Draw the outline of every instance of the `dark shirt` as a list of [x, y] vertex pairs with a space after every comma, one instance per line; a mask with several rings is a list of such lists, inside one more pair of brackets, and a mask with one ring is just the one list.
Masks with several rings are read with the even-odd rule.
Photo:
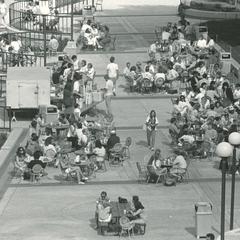
[[116, 134], [112, 134], [108, 140], [107, 143], [107, 150], [111, 149], [112, 148], [113, 148], [116, 143], [120, 143], [120, 139]]
[[32, 169], [34, 165], [39, 164], [43, 167], [41, 168], [45, 168], [46, 167], [46, 163], [41, 162], [43, 161], [37, 160], [33, 160], [29, 162], [28, 167], [28, 168]]
[[[134, 204], [135, 212], [139, 210], [140, 209], [142, 209], [143, 211], [144, 207], [140, 201], [137, 202], [134, 202]], [[140, 214], [136, 215], [135, 214], [135, 218], [140, 218]]]

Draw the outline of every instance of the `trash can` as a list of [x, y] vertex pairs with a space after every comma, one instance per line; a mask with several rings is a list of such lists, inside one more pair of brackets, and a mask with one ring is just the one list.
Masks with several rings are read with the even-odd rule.
[[205, 237], [207, 233], [213, 232], [212, 231], [212, 204], [208, 202], [199, 202], [195, 204], [195, 221], [196, 237], [198, 238]]

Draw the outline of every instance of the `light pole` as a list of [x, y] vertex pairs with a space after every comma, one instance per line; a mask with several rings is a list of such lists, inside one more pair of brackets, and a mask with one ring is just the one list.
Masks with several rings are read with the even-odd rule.
[[231, 195], [231, 202], [230, 219], [230, 230], [233, 230], [234, 220], [234, 210], [235, 192], [235, 182], [236, 164], [236, 148], [239, 144], [240, 146], [240, 133], [236, 132], [234, 132], [230, 134], [228, 140], [230, 144], [234, 146], [233, 152], [232, 165], [231, 171], [232, 175]]
[[231, 145], [227, 142], [222, 142], [218, 144], [216, 148], [216, 155], [222, 158], [221, 163], [222, 163], [221, 167], [222, 173], [222, 182], [221, 199], [221, 240], [224, 240], [225, 236], [225, 196], [226, 178], [226, 172], [228, 157], [232, 155], [233, 150]]

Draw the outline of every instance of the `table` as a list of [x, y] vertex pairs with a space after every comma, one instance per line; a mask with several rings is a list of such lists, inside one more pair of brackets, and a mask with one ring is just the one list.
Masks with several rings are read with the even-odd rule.
[[112, 215], [112, 218], [115, 218], [117, 224], [119, 224], [119, 220], [122, 216], [126, 215], [124, 213], [124, 210], [128, 211], [132, 208], [130, 208], [130, 204], [129, 202], [125, 203], [121, 203], [114, 201], [112, 202], [110, 202], [111, 211]]

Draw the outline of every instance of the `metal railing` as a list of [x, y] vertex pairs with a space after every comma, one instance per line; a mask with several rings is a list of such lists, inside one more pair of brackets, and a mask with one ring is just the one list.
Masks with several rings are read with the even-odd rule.
[[[42, 53], [40, 51], [39, 53], [35, 52], [30, 53], [22, 51], [18, 52], [20, 53], [4, 52], [0, 52], [0, 72], [5, 73], [3, 72], [7, 72], [7, 68], [10, 67], [24, 67], [43, 66], [44, 64], [44, 57]], [[0, 92], [4, 92], [3, 82], [5, 81], [4, 76], [1, 76], [0, 74], [0, 81], [1, 83], [0, 88], [2, 91]]]
[[11, 108], [7, 106], [6, 105], [6, 98], [0, 98], [0, 130], [8, 131], [10, 132], [12, 127], [11, 124], [11, 117], [9, 116], [11, 112]]

